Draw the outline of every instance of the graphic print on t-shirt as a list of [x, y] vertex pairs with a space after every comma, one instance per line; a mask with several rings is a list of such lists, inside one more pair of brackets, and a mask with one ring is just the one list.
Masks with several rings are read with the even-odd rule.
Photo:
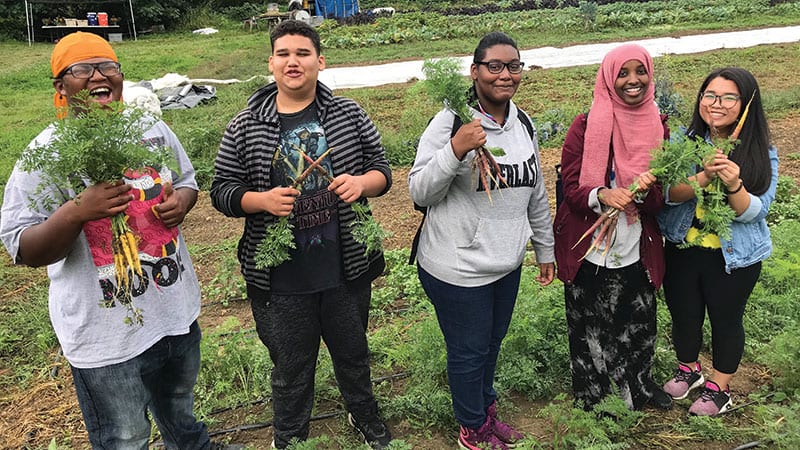
[[[167, 228], [155, 214], [152, 208], [163, 201], [163, 184], [172, 181], [175, 174], [165, 167], [158, 171], [152, 167], [139, 172], [127, 171], [123, 178], [124, 183], [133, 186], [129, 193], [134, 196], [124, 214], [127, 222], [137, 240], [137, 245], [143, 273], [141, 277], [130, 270], [128, 274], [132, 281], [132, 297], [138, 297], [151, 288], [165, 287], [174, 284], [185, 269], [178, 255], [178, 228]], [[116, 299], [117, 287], [112, 248], [111, 218], [106, 218], [86, 223], [83, 228], [98, 273], [98, 277], [106, 306], [113, 306], [116, 300], [126, 302], [130, 299]], [[152, 281], [157, 286], [151, 287]]]
[[[316, 292], [336, 286], [340, 281], [340, 269], [341, 265], [339, 243], [338, 196], [327, 189], [333, 171], [331, 158], [328, 154], [319, 165], [327, 172], [328, 176], [317, 170], [312, 171], [297, 188], [302, 193], [295, 201], [290, 220], [294, 227], [296, 249], [290, 251], [290, 260], [271, 270], [271, 288], [273, 292], [284, 294], [299, 294]], [[289, 186], [311, 165], [308, 159], [317, 160], [328, 148], [325, 134], [316, 116], [313, 105], [296, 114], [281, 114], [281, 134], [272, 167], [272, 183], [276, 186]], [[301, 275], [313, 271], [307, 278]]]

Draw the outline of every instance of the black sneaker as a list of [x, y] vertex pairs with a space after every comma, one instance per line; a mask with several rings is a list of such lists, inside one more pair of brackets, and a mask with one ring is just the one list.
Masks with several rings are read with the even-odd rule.
[[390, 432], [383, 421], [376, 415], [368, 419], [359, 421], [354, 417], [352, 413], [348, 413], [348, 421], [362, 436], [367, 444], [372, 448], [376, 450], [384, 449], [388, 447], [392, 439]]
[[650, 398], [647, 402], [647, 404], [656, 408], [664, 410], [670, 410], [673, 405], [673, 398], [654, 382], [652, 381], [647, 383], [647, 390], [650, 395]]

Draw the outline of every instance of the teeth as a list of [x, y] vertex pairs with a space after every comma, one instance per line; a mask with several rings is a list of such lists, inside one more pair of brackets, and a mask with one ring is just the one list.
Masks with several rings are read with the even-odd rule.
[[106, 88], [98, 88], [91, 91], [90, 90], [90, 94], [95, 95], [99, 94], [108, 93], [110, 92], [110, 89]]

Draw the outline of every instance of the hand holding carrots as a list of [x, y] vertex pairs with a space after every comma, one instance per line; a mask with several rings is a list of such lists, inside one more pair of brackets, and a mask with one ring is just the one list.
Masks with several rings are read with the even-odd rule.
[[343, 201], [347, 203], [351, 203], [359, 199], [364, 192], [365, 188], [363, 183], [361, 177], [355, 176], [348, 174], [341, 174], [334, 178], [328, 186], [328, 190], [334, 192]]
[[172, 183], [166, 182], [163, 186], [163, 195], [161, 203], [152, 207], [154, 213], [162, 222], [166, 227], [171, 228], [180, 225], [183, 221], [190, 208], [189, 206], [191, 202], [183, 196], [185, 191], [181, 190], [176, 191], [173, 187]]
[[636, 188], [636, 193], [644, 193], [648, 191], [652, 186], [652, 185], [656, 183], [657, 179], [650, 171], [646, 171], [639, 175], [634, 181]]
[[262, 193], [263, 199], [264, 210], [273, 215], [279, 217], [287, 216], [292, 212], [296, 197], [300, 195], [300, 191], [295, 188], [289, 187], [277, 187]]
[[76, 211], [81, 222], [87, 222], [113, 216], [125, 211], [133, 197], [130, 193], [131, 186], [124, 183], [121, 180], [115, 183], [109, 183], [103, 182], [90, 186], [75, 197], [74, 202], [77, 207]]
[[463, 124], [451, 140], [451, 144], [454, 154], [459, 160], [463, 160], [464, 156], [470, 151], [483, 145], [487, 142], [486, 138], [486, 134], [481, 124], [481, 120], [477, 118], [470, 122]]
[[633, 200], [634, 194], [630, 189], [622, 187], [610, 188], [603, 187], [598, 190], [597, 197], [599, 202], [604, 205], [620, 210], [624, 210], [627, 205]]
[[709, 161], [704, 165], [704, 170], [708, 175], [709, 171], [713, 176], [718, 176], [724, 185], [730, 189], [734, 189], [738, 186], [740, 175], [740, 168], [735, 162], [731, 161], [725, 153], [718, 148], [717, 151]]

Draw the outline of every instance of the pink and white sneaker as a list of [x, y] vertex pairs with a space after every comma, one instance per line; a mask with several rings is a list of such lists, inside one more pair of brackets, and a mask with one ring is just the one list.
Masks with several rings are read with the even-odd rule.
[[715, 416], [725, 412], [732, 407], [732, 403], [730, 393], [728, 389], [722, 390], [715, 382], [708, 380], [705, 384], [700, 397], [689, 407], [689, 414], [699, 416]]

